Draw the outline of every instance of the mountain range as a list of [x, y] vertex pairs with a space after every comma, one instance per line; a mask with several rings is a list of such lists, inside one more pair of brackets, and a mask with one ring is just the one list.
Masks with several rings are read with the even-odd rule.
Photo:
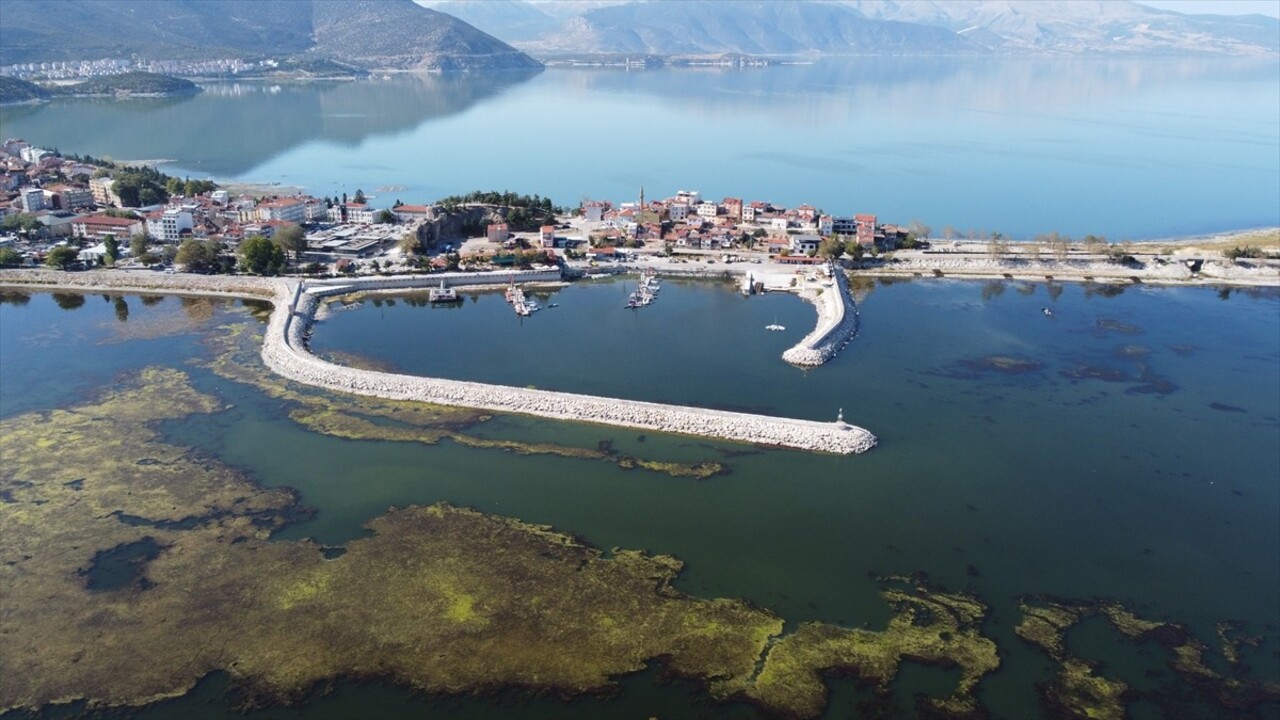
[[91, 0], [4, 0], [0, 13], [0, 65], [139, 56], [149, 59], [180, 60], [274, 56], [305, 56], [329, 59], [364, 68], [444, 71], [539, 68], [540, 64], [524, 53], [454, 17], [404, 0]]
[[1280, 52], [1280, 20], [1260, 15], [1229, 16], [1185, 14], [1155, 9], [1125, 0], [637, 0], [588, 0], [580, 3], [561, 0], [417, 0], [463, 20], [537, 56], [592, 53], [635, 53], [664, 55], [690, 53], [803, 54], [1053, 54], [1277, 56]]
[[1280, 56], [1280, 20], [1263, 16], [1190, 15], [1151, 8], [1126, 0], [631, 0], [170, 0], [4, 0], [0, 9], [0, 65], [132, 57], [160, 60], [279, 57], [331, 61], [362, 69], [463, 70], [534, 69], [542, 66], [528, 54], [544, 57], [585, 54], [810, 56], [823, 54], [964, 55], [984, 54]]

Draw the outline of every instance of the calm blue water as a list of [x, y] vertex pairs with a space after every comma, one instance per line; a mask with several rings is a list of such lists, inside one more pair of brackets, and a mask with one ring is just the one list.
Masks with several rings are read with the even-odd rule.
[[547, 196], [574, 207], [584, 198], [634, 199], [643, 185], [649, 198], [694, 188], [713, 198], [769, 199], [790, 206], [806, 201], [835, 214], [872, 212], [890, 221], [922, 220], [940, 231], [944, 226], [1023, 237], [1056, 230], [1077, 237], [1093, 232], [1114, 239], [1141, 239], [1280, 224], [1280, 68], [1272, 61], [1155, 60], [1151, 61], [989, 59], [857, 58], [745, 71], [699, 70], [624, 71], [551, 69], [536, 75], [389, 78], [357, 83], [212, 85], [197, 98], [129, 101], [69, 100], [35, 108], [0, 108], [0, 133], [71, 151], [129, 159], [170, 159], [177, 174], [301, 185], [314, 194], [330, 196], [362, 189], [382, 202], [423, 202], [474, 189], [507, 189]]

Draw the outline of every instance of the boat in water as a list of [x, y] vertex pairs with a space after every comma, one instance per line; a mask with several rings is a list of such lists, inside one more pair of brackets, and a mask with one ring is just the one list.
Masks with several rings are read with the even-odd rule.
[[787, 328], [777, 322], [776, 315], [774, 322], [770, 324], [765, 326], [765, 329], [771, 331], [783, 331]]

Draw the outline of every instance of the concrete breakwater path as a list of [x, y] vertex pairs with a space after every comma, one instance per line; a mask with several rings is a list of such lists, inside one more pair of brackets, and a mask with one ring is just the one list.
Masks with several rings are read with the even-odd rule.
[[[397, 400], [408, 400], [541, 417], [838, 454], [861, 453], [873, 448], [878, 440], [870, 431], [840, 421], [826, 422], [786, 418], [576, 394], [364, 370], [330, 363], [310, 353], [304, 337], [323, 296], [376, 289], [438, 286], [442, 276], [362, 281], [308, 286], [294, 279], [180, 275], [157, 275], [141, 272], [102, 271], [81, 273], [21, 270], [0, 272], [0, 286], [174, 293], [270, 299], [275, 304], [263, 342], [262, 359], [271, 370], [291, 380], [331, 390]], [[484, 277], [489, 284], [504, 284], [512, 279], [510, 275]], [[514, 274], [515, 282], [541, 281], [545, 278]], [[459, 276], [457, 280], [477, 284], [477, 276]]]

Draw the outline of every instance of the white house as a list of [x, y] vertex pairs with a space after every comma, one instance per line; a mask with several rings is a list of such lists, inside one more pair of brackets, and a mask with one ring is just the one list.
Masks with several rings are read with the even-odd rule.
[[821, 236], [814, 234], [798, 234], [790, 236], [792, 254], [802, 254], [806, 255], [817, 250], [821, 242]]

